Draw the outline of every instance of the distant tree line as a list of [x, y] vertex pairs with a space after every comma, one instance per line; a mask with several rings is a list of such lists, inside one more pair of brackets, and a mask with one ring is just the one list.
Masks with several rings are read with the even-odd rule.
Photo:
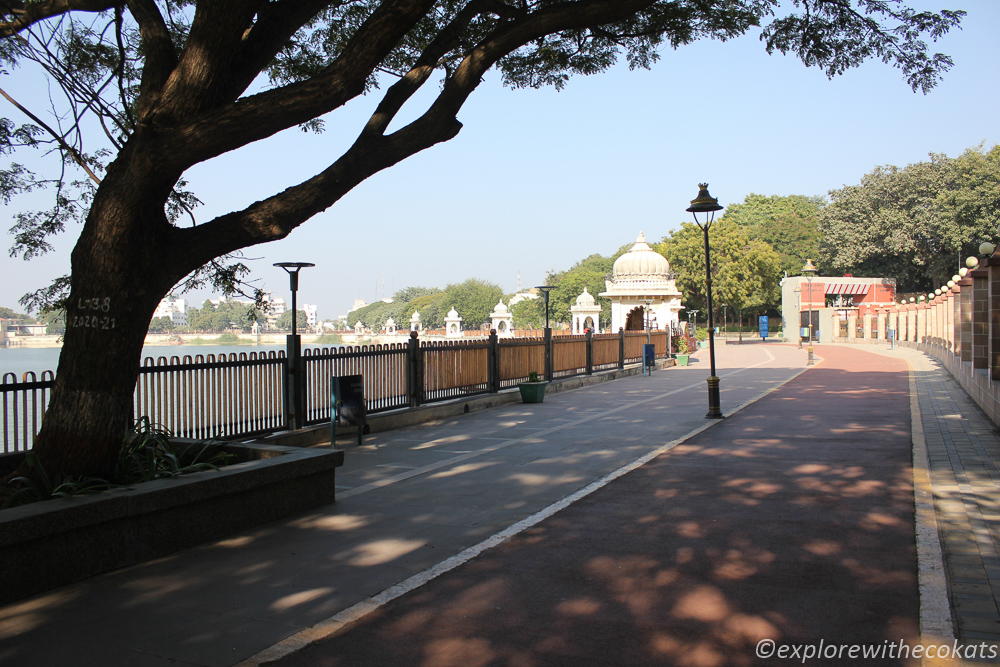
[[[966, 256], [976, 254], [981, 241], [1000, 242], [1000, 145], [986, 151], [982, 146], [969, 149], [956, 159], [931, 153], [929, 160], [904, 167], [880, 166], [864, 176], [859, 184], [829, 191], [829, 199], [821, 196], [749, 194], [742, 203], [729, 205], [710, 230], [714, 307], [728, 306], [739, 319], [780, 309], [780, 281], [785, 276], [797, 276], [808, 259], [814, 261], [823, 276], [849, 274], [859, 277], [885, 277], [897, 279], [897, 292], [927, 291], [948, 281]], [[377, 332], [391, 316], [401, 330], [408, 328], [411, 314], [418, 310], [424, 328], [442, 328], [448, 310], [456, 308], [466, 329], [480, 328], [489, 321], [489, 313], [501, 298], [508, 305], [514, 294], [504, 294], [498, 285], [472, 278], [444, 289], [416, 287], [398, 291], [390, 303], [378, 302], [352, 312], [345, 323], [351, 328], [357, 320]], [[548, 318], [552, 327], [570, 323], [572, 307], [585, 286], [602, 310], [599, 316], [603, 327], [610, 321], [610, 302], [599, 295], [611, 275], [614, 261], [632, 247], [630, 242], [609, 255], [593, 254], [566, 270], [548, 273], [544, 282], [551, 287]], [[677, 228], [651, 246], [668, 260], [686, 309], [706, 310], [704, 234], [692, 221], [679, 220]], [[541, 328], [546, 320], [543, 298], [522, 300], [510, 308], [517, 328]]]

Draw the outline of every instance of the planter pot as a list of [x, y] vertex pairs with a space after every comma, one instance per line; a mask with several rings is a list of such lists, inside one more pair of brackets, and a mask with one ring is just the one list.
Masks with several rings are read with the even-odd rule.
[[523, 403], [542, 403], [544, 397], [546, 382], [525, 382], [518, 385]]
[[689, 355], [685, 354], [677, 354], [676, 357], [679, 366], [688, 366], [689, 360]]

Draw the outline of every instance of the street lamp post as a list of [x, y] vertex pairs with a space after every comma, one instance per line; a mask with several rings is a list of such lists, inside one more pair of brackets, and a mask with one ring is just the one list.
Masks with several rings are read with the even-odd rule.
[[552, 353], [552, 334], [549, 322], [549, 293], [555, 286], [544, 285], [536, 287], [543, 293], [545, 306], [545, 321], [544, 338], [545, 342], [544, 365], [544, 373], [546, 381], [552, 382], [553, 378]]
[[[700, 183], [697, 197], [686, 210], [692, 213], [696, 223], [703, 231], [704, 239], [706, 270], [706, 284], [708, 323], [708, 332], [710, 363], [710, 375], [707, 380], [709, 409], [706, 418], [722, 418], [719, 381], [716, 372], [714, 341], [714, 326], [712, 296], [712, 283], [709, 236], [709, 229], [714, 220], [715, 212], [724, 208], [718, 204], [717, 199], [710, 196], [707, 183]], [[704, 213], [704, 222], [699, 220], [698, 213]]]
[[[652, 301], [650, 300], [644, 300], [645, 307], [644, 310], [647, 339], [647, 346], [651, 345], [651, 325], [650, 308]], [[646, 352], [648, 348], [644, 348], [643, 355], [643, 371], [644, 375], [648, 372], [651, 377], [652, 366], [647, 367], [651, 360], [647, 358]]]
[[301, 269], [316, 266], [312, 263], [300, 262], [280, 262], [273, 265], [283, 269], [289, 274], [292, 297], [292, 332], [286, 339], [287, 371], [285, 415], [287, 428], [294, 430], [304, 426], [305, 416], [305, 376], [301, 361], [301, 342], [296, 330], [298, 274]]
[[696, 321], [696, 317], [699, 311], [700, 310], [686, 310], [688, 317], [688, 322], [690, 326], [693, 317], [694, 326], [693, 327], [693, 333], [689, 332], [689, 335], [693, 335], [696, 339], [697, 332]]
[[808, 348], [807, 346], [808, 355], [807, 366], [814, 366], [813, 337], [813, 324], [812, 309], [811, 286], [812, 279], [818, 270], [809, 258], [801, 271], [807, 276], [807, 293], [808, 315]]

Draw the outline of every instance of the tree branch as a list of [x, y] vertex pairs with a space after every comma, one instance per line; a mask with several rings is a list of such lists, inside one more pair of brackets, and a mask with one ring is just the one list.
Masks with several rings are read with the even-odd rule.
[[[312, 178], [243, 210], [225, 215], [192, 229], [174, 230], [177, 250], [189, 253], [194, 247], [202, 256], [191, 256], [190, 261], [198, 262], [191, 270], [207, 262], [213, 256], [285, 237], [300, 224], [332, 205], [362, 181], [414, 154], [457, 135], [462, 126], [455, 116], [464, 102], [479, 83], [483, 74], [499, 59], [534, 39], [556, 31], [602, 24], [620, 20], [653, 3], [656, 0], [599, 0], [582, 7], [578, 5], [559, 5], [532, 14], [505, 27], [500, 27], [466, 57], [427, 112], [407, 126], [388, 136], [382, 136], [377, 130], [384, 122], [374, 116], [350, 149], [327, 169]], [[397, 92], [389, 91], [383, 103], [391, 110], [406, 92], [429, 74], [422, 64], [394, 86], [402, 86]]]
[[171, 147], [165, 155], [176, 156], [176, 162], [168, 166], [180, 172], [192, 165], [316, 118], [337, 108], [364, 92], [365, 82], [370, 74], [413, 26], [434, 4], [434, 0], [392, 0], [381, 5], [360, 27], [335, 61], [321, 74], [306, 81], [291, 84], [242, 99], [213, 111], [208, 111], [186, 124], [163, 134], [162, 141]]
[[[154, 0], [126, 0], [130, 13], [138, 24], [145, 58], [136, 107], [136, 117], [142, 119], [159, 98], [160, 91], [177, 65], [178, 57], [167, 25]], [[123, 105], [127, 105], [127, 101], [123, 98]]]
[[40, 21], [74, 11], [97, 12], [109, 10], [115, 6], [115, 0], [52, 0], [45, 2], [23, 2], [15, 0], [3, 0], [0, 4], [0, 16], [13, 17], [7, 21], [0, 22], [0, 38], [12, 36]]
[[30, 118], [52, 136], [59, 146], [70, 155], [73, 159], [88, 175], [96, 184], [100, 184], [101, 180], [90, 168], [76, 149], [69, 145], [61, 135], [14, 99], [4, 90], [0, 87], [0, 94], [19, 110]]

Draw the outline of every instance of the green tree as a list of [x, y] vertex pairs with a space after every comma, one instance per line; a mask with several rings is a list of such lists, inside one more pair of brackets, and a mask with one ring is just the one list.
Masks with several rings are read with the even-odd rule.
[[[287, 309], [279, 318], [276, 323], [276, 327], [282, 331], [291, 331], [292, 327], [292, 311]], [[307, 320], [306, 311], [298, 310], [295, 315], [296, 319], [296, 328], [297, 332], [301, 332], [305, 327]]]
[[[713, 287], [713, 305], [717, 314], [721, 304], [727, 304], [740, 312], [749, 309], [765, 310], [775, 305], [780, 298], [781, 257], [767, 242], [752, 239], [743, 227], [730, 220], [720, 219], [710, 227], [709, 238]], [[707, 301], [704, 232], [692, 222], [685, 222], [654, 247], [667, 258], [677, 275], [676, 284], [682, 293], [685, 306], [705, 313]]]
[[543, 327], [545, 322], [544, 299], [540, 297], [536, 299], [525, 299], [518, 302], [511, 308], [511, 312], [513, 319], [515, 328], [522, 329], [539, 329]]
[[[159, 300], [176, 286], [211, 282], [217, 290], [232, 293], [247, 270], [237, 255], [242, 249], [282, 238], [374, 174], [460, 133], [458, 113], [492, 67], [512, 86], [564, 86], [570, 75], [604, 72], [622, 53], [632, 67], [648, 67], [659, 58], [656, 50], [704, 39], [730, 39], [762, 24], [761, 39], [768, 52], [790, 53], [833, 76], [876, 56], [900, 68], [912, 88], [928, 90], [951, 64], [947, 56], [928, 53], [922, 38], [936, 38], [961, 21], [962, 12], [916, 12], [879, 0], [798, 0], [776, 17], [768, 0], [588, 0], [503, 2], [476, 0], [184, 0], [90, 0], [83, 2], [38, 1], [0, 5], [0, 58], [7, 67], [38, 65], [53, 91], [66, 91], [65, 99], [52, 97], [54, 121], [18, 103], [29, 122], [0, 121], [0, 153], [36, 149], [56, 152], [55, 174], [34, 174], [21, 158], [0, 176], [3, 199], [52, 184], [56, 202], [51, 210], [15, 215], [14, 252], [28, 259], [50, 248], [47, 237], [77, 220], [83, 223], [72, 257], [72, 274], [28, 299], [31, 304], [58, 298], [68, 307], [68, 327], [48, 411], [33, 451], [49, 472], [106, 473], [113, 464], [115, 451], [132, 420], [132, 396], [144, 336]], [[191, 210], [199, 201], [187, 190], [184, 175], [190, 168], [293, 127], [322, 130], [325, 115], [383, 84], [388, 84], [353, 144], [318, 174], [239, 210], [200, 222]], [[396, 127], [397, 114], [436, 73], [444, 77], [426, 108]], [[100, 312], [117, 322], [113, 331], [75, 325]], [[59, 176], [74, 165], [81, 175]]]
[[504, 296], [502, 288], [491, 282], [473, 278], [460, 283], [448, 285], [444, 291], [444, 297], [440, 303], [449, 309], [454, 308], [462, 318], [462, 326], [466, 329], [477, 329], [490, 322], [489, 315]]
[[861, 184], [830, 191], [831, 204], [822, 211], [820, 221], [823, 237], [820, 258], [829, 271], [843, 271], [870, 277], [894, 277], [901, 292], [926, 292], [942, 285], [957, 271], [963, 257], [977, 253], [979, 244], [984, 241], [997, 242], [997, 227], [1000, 222], [1000, 147], [996, 146], [985, 152], [981, 147], [967, 150], [959, 158], [951, 159], [944, 155], [930, 154], [930, 160], [900, 168], [893, 166], [877, 167], [861, 179]]
[[434, 293], [416, 298], [409, 302], [401, 312], [402, 321], [407, 327], [414, 312], [418, 312], [422, 327], [426, 329], [439, 329], [444, 327], [444, 319], [450, 307], [446, 305], [449, 296], [442, 290]]
[[61, 335], [65, 333], [66, 327], [66, 314], [65, 310], [55, 307], [51, 308], [43, 309], [38, 318], [39, 322], [46, 324], [48, 333]]
[[436, 294], [442, 291], [437, 288], [415, 287], [408, 287], [398, 291], [393, 297], [393, 302], [399, 302], [408, 303], [420, 297]]
[[608, 258], [596, 253], [582, 260], [569, 269], [547, 277], [547, 283], [556, 287], [550, 294], [550, 322], [571, 323], [572, 319], [570, 308], [574, 305], [578, 296], [586, 289], [595, 299], [595, 303], [602, 307], [601, 318], [605, 320], [610, 319], [610, 300], [597, 296], [606, 289], [605, 282], [611, 274], [614, 262], [629, 246], [625, 246]]
[[9, 319], [15, 319], [24, 321], [26, 323], [33, 323], [36, 321], [30, 315], [22, 313], [18, 313], [9, 308], [4, 307], [0, 307], [0, 318]]
[[384, 326], [386, 321], [391, 317], [399, 323], [397, 317], [406, 304], [398, 302], [388, 303], [382, 301], [378, 301], [367, 305], [348, 314], [348, 327], [352, 328], [356, 322], [361, 321], [363, 325], [373, 331], [380, 331]]
[[781, 270], [796, 276], [807, 260], [819, 257], [820, 234], [819, 215], [826, 203], [823, 197], [809, 197], [798, 195], [785, 196], [749, 194], [741, 204], [730, 204], [720, 219], [736, 223], [743, 228], [751, 239], [764, 241], [779, 253], [781, 260]]
[[148, 329], [149, 333], [167, 333], [174, 330], [175, 326], [171, 318], [166, 316], [153, 318]]

